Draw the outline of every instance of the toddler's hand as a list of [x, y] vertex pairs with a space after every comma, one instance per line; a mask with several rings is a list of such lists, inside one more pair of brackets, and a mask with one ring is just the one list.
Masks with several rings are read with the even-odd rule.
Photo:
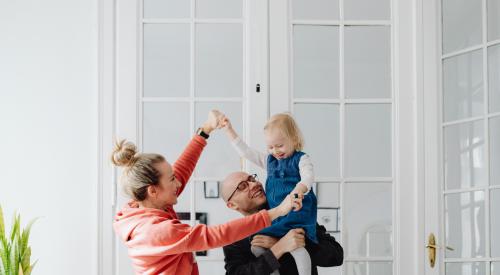
[[232, 130], [233, 128], [231, 122], [229, 118], [225, 116], [223, 116], [221, 124], [221, 127], [227, 130]]
[[[300, 190], [293, 190], [290, 194], [291, 197], [295, 199], [303, 200], [304, 196], [303, 192]], [[299, 205], [301, 206], [294, 206], [294, 211], [298, 211], [302, 208], [302, 204]]]

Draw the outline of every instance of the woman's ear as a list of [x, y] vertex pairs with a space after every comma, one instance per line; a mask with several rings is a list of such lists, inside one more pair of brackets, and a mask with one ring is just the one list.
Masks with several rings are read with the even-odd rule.
[[153, 198], [157, 198], [158, 191], [155, 185], [149, 185], [147, 188], [148, 197]]

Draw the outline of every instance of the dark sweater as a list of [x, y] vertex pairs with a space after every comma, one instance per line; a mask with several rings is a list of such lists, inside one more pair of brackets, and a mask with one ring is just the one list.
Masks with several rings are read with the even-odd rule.
[[[225, 267], [227, 275], [253, 275], [270, 274], [275, 270], [279, 268], [280, 274], [287, 275], [294, 275], [298, 273], [294, 260], [290, 253], [286, 253], [278, 260], [269, 249], [262, 255], [256, 258], [251, 251], [251, 247], [250, 238], [246, 238], [232, 244], [223, 247], [225, 258]], [[317, 224], [316, 226], [318, 245], [308, 241], [306, 243], [306, 249], [311, 257], [312, 263], [312, 275], [318, 275], [317, 266], [325, 267], [338, 266], [343, 264], [343, 250], [340, 244], [330, 235], [326, 231], [325, 227]]]

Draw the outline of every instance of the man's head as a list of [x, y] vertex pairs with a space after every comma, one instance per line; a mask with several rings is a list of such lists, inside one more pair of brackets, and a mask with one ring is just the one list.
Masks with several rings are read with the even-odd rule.
[[252, 214], [257, 212], [265, 206], [267, 202], [263, 188], [261, 183], [256, 179], [256, 175], [250, 175], [244, 172], [234, 172], [227, 176], [222, 185], [222, 197], [228, 207], [241, 213], [244, 215]]

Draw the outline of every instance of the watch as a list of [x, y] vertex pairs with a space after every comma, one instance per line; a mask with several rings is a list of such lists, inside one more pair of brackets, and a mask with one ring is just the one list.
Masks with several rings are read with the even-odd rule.
[[203, 127], [202, 129], [201, 127], [197, 129], [196, 134], [203, 137], [203, 138], [207, 139], [209, 138], [209, 134], [208, 134], [203, 131]]

